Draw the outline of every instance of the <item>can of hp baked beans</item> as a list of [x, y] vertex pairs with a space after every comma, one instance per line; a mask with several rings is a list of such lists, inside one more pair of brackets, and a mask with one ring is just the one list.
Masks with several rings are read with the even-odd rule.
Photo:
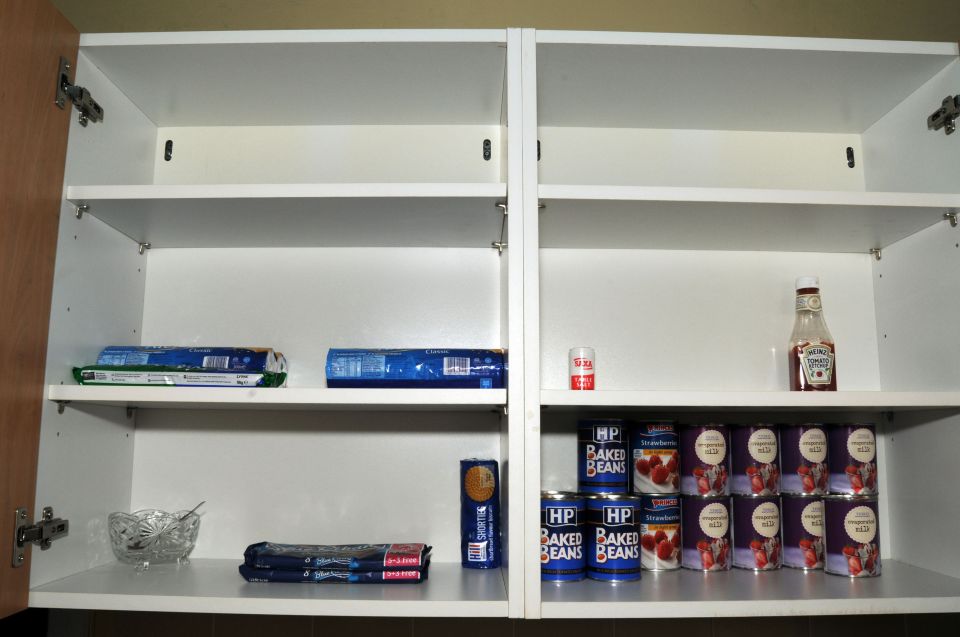
[[805, 570], [819, 570], [823, 568], [824, 560], [823, 530], [824, 526], [824, 510], [823, 497], [816, 495], [804, 495], [782, 494], [781, 499], [783, 549], [782, 553], [784, 566]]
[[827, 492], [829, 472], [827, 461], [828, 453], [827, 426], [817, 423], [780, 425], [781, 472], [781, 493], [822, 495]]
[[661, 495], [641, 495], [640, 518], [640, 536], [642, 569], [651, 571], [672, 570], [680, 568], [681, 551], [680, 502], [678, 494], [665, 494]]
[[626, 421], [621, 419], [591, 419], [580, 421], [578, 425], [578, 490], [583, 493], [627, 493], [629, 476], [627, 469], [628, 434]]
[[584, 549], [585, 507], [585, 497], [571, 493], [555, 491], [542, 491], [541, 496], [541, 529], [540, 548], [541, 580], [554, 582], [577, 581], [585, 578], [586, 568]]
[[704, 496], [729, 495], [729, 486], [728, 482], [730, 437], [728, 426], [720, 424], [709, 424], [705, 425], [688, 425], [680, 428], [680, 490], [683, 494]]
[[872, 495], [878, 494], [875, 428], [873, 424], [843, 424], [831, 426], [829, 430], [829, 490], [831, 494]]
[[639, 535], [639, 519], [640, 497], [628, 495], [587, 495], [587, 576], [591, 579], [612, 582], [631, 581], [641, 579], [641, 565]]
[[768, 424], [732, 426], [731, 437], [731, 459], [732, 467], [731, 492], [736, 495], [778, 495], [780, 490], [779, 447], [779, 429], [777, 425]]
[[672, 421], [646, 421], [633, 424], [630, 429], [630, 454], [632, 477], [632, 489], [635, 494], [660, 494], [677, 493], [679, 489], [679, 441], [676, 426]]
[[682, 549], [681, 564], [683, 568], [704, 571], [725, 571], [730, 569], [731, 560], [730, 551], [730, 496], [698, 496], [682, 495], [681, 500], [681, 540]]
[[881, 575], [879, 531], [879, 516], [876, 496], [826, 495], [824, 499], [824, 522], [826, 557], [825, 571], [831, 574], [852, 577], [872, 577]]
[[780, 568], [782, 564], [781, 519], [780, 496], [733, 496], [733, 567], [757, 571], [774, 570]]

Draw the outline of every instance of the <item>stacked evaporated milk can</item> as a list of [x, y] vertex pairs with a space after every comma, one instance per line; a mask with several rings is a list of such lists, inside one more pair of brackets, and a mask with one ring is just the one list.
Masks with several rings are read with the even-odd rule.
[[875, 430], [872, 424], [825, 424], [677, 425], [670, 421], [645, 421], [632, 423], [619, 419], [581, 420], [578, 427], [578, 493], [544, 491], [541, 500], [541, 579], [558, 582], [592, 579], [612, 582], [640, 580], [642, 570], [665, 571], [683, 568], [702, 571], [726, 571], [733, 567], [761, 571], [790, 567], [852, 577], [867, 577], [880, 575], [876, 447]]

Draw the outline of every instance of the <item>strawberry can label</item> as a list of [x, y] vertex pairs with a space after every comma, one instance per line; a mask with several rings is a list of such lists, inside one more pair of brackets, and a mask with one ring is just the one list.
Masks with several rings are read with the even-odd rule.
[[822, 495], [828, 492], [829, 469], [827, 463], [828, 453], [828, 445], [827, 426], [816, 423], [780, 425], [781, 472], [781, 492], [793, 494]]
[[628, 434], [626, 421], [621, 419], [592, 419], [580, 421], [578, 425], [578, 490], [583, 493], [601, 493], [620, 494], [628, 492], [629, 477], [628, 470]]
[[857, 578], [880, 576], [881, 570], [879, 532], [879, 517], [876, 496], [855, 496], [829, 495], [824, 498], [825, 547], [826, 551], [825, 571], [831, 574]]
[[730, 437], [728, 426], [720, 424], [683, 426], [680, 430], [680, 492], [687, 495], [713, 496], [718, 495], [730, 495], [728, 479], [730, 459], [729, 455]]
[[878, 493], [875, 426], [871, 424], [845, 424], [831, 426], [829, 430], [829, 493], [834, 494], [861, 495], [874, 495]]
[[761, 424], [757, 425], [733, 427], [731, 433], [731, 461], [732, 467], [731, 492], [736, 495], [775, 495], [780, 493], [779, 442], [779, 429], [777, 425]]
[[541, 492], [541, 529], [540, 548], [541, 580], [559, 582], [583, 580], [586, 573], [586, 566], [584, 548], [584, 534], [586, 519], [584, 498], [576, 494], [552, 491]]
[[640, 541], [639, 524], [640, 497], [626, 495], [593, 495], [587, 497], [587, 578], [611, 582], [639, 580], [641, 576]]
[[679, 492], [679, 441], [676, 426], [672, 421], [651, 421], [634, 424], [630, 431], [630, 455], [633, 493], [641, 494], [666, 494]]
[[824, 562], [824, 505], [822, 497], [815, 495], [790, 495], [784, 494], [781, 498], [783, 548], [783, 566], [807, 570], [818, 570], [823, 568]]
[[733, 567], [757, 571], [778, 569], [782, 566], [781, 510], [779, 496], [733, 496], [733, 540], [734, 538], [733, 559]]
[[730, 498], [723, 496], [694, 496], [682, 495], [681, 500], [681, 566], [687, 569], [705, 571], [725, 571], [731, 569]]
[[640, 521], [641, 564], [643, 569], [652, 571], [680, 569], [681, 550], [680, 507], [679, 495], [673, 494], [641, 496]]

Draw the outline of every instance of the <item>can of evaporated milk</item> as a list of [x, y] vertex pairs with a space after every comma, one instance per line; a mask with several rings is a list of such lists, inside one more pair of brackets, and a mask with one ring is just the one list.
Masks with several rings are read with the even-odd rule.
[[729, 451], [730, 446], [729, 431], [726, 425], [717, 424], [683, 426], [680, 430], [680, 490], [682, 494], [707, 496], [720, 495], [729, 495], [728, 475], [729, 471]]
[[872, 577], [881, 575], [881, 567], [879, 537], [879, 518], [876, 496], [826, 495], [824, 499], [824, 524], [826, 556], [825, 571], [832, 574], [853, 577]]
[[757, 571], [779, 569], [782, 564], [781, 519], [780, 496], [756, 496], [733, 496], [733, 567]]
[[781, 477], [781, 493], [824, 495], [827, 491], [829, 472], [827, 462], [828, 452], [827, 431], [825, 425], [814, 423], [782, 425], [780, 429]]
[[682, 495], [681, 500], [682, 519], [681, 524], [682, 568], [705, 571], [725, 571], [730, 569], [730, 496], [698, 496]]
[[586, 497], [587, 511], [587, 576], [592, 579], [613, 582], [638, 580], [641, 576], [641, 566], [638, 523], [639, 517], [640, 497], [628, 495], [590, 495]]
[[577, 390], [595, 390], [595, 353], [593, 348], [585, 347], [576, 347], [569, 350], [569, 363], [570, 389]]
[[576, 494], [556, 491], [542, 491], [541, 496], [541, 531], [540, 548], [541, 580], [546, 581], [560, 582], [581, 580], [586, 576], [586, 567], [583, 543], [585, 520], [585, 498]]
[[824, 507], [822, 497], [817, 495], [797, 495], [783, 494], [781, 498], [781, 514], [783, 545], [782, 557], [784, 566], [806, 570], [819, 570], [824, 566], [823, 528]]
[[680, 569], [680, 548], [681, 540], [680, 517], [680, 497], [676, 494], [666, 494], [662, 495], [641, 495], [640, 516], [640, 540], [642, 569], [652, 571]]
[[736, 495], [775, 495], [780, 493], [780, 473], [778, 461], [778, 425], [758, 424], [731, 427], [731, 492]]
[[675, 424], [671, 421], [647, 421], [632, 425], [630, 429], [630, 454], [633, 492], [641, 494], [658, 494], [677, 493], [679, 489], [679, 442]]
[[627, 457], [628, 441], [627, 422], [621, 419], [592, 419], [578, 421], [578, 491], [585, 493], [628, 493]]
[[844, 424], [831, 426], [829, 430], [829, 490], [831, 494], [872, 495], [878, 493], [877, 476], [875, 427], [871, 424]]

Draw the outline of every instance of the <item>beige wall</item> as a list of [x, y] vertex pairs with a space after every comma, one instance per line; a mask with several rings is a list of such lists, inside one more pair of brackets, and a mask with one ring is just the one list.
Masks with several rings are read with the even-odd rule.
[[52, 0], [81, 32], [248, 29], [327, 28], [495, 28], [518, 26], [557, 29], [700, 32], [948, 41], [960, 41], [960, 0]]

